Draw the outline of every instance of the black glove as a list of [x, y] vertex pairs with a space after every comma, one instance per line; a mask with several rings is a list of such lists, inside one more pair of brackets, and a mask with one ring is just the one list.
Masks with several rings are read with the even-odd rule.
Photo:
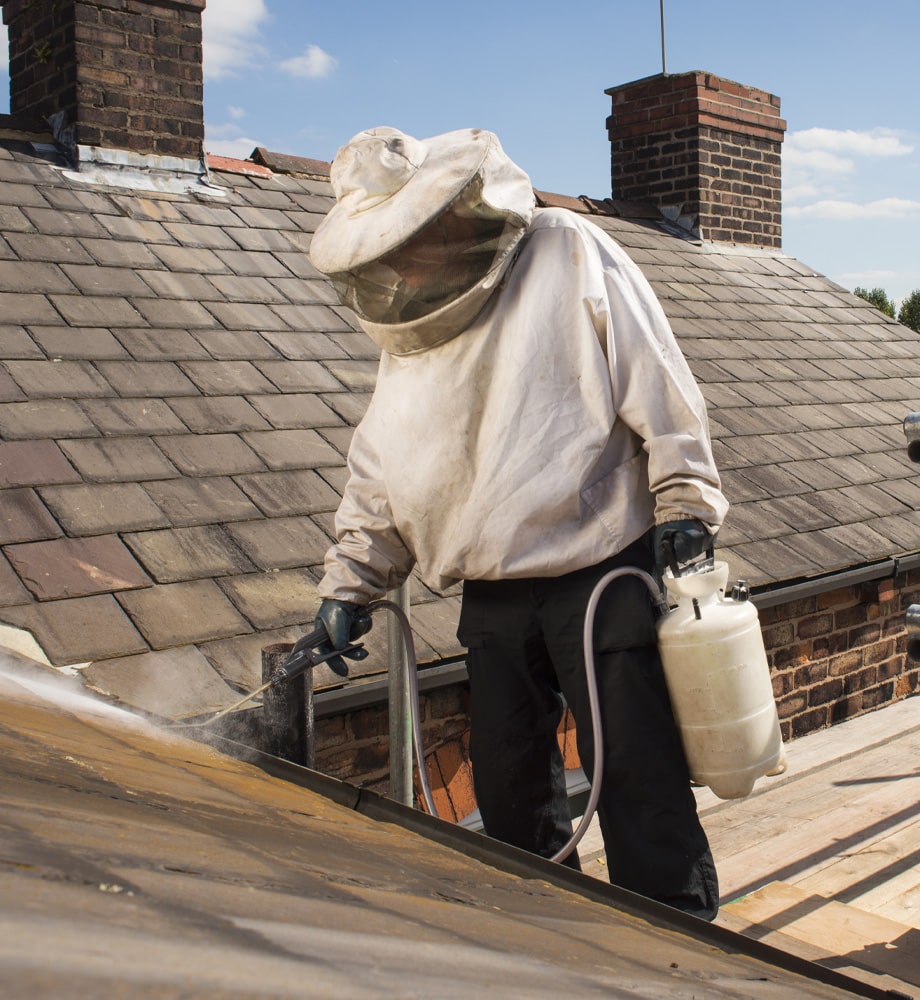
[[660, 575], [669, 567], [675, 576], [679, 575], [679, 567], [688, 564], [702, 554], [714, 544], [715, 537], [702, 522], [696, 519], [684, 519], [668, 522], [655, 526], [653, 534], [653, 552], [657, 571]]
[[[315, 623], [322, 624], [330, 641], [321, 643], [316, 649], [323, 653], [343, 648], [370, 631], [372, 624], [371, 617], [363, 606], [355, 603], [331, 599], [324, 599], [314, 619]], [[340, 676], [348, 676], [348, 668], [341, 656], [336, 656], [326, 661], [331, 670]], [[343, 654], [347, 659], [362, 660], [368, 656], [368, 650], [361, 648]]]

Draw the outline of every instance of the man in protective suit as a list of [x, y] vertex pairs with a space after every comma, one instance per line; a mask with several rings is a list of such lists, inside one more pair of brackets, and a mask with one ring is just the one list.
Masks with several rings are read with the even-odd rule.
[[[638, 268], [616, 243], [588, 220], [562, 209], [535, 209], [531, 182], [490, 133], [472, 128], [420, 141], [389, 127], [360, 132], [338, 152], [330, 174], [337, 202], [313, 236], [311, 257], [383, 352], [373, 399], [349, 449], [350, 478], [336, 518], [337, 542], [327, 554], [318, 616], [337, 650], [370, 629], [364, 606], [406, 579], [414, 566], [435, 591], [464, 580], [458, 638], [467, 649], [471, 692], [471, 755], [478, 803], [488, 835], [549, 858], [571, 835], [563, 767], [555, 735], [565, 700], [575, 715], [581, 761], [591, 774], [593, 746], [582, 642], [586, 606], [596, 582], [615, 566], [660, 571], [672, 557], [684, 563], [708, 549], [727, 509], [712, 456], [704, 402], [659, 304]], [[598, 810], [611, 882], [710, 920], [718, 907], [717, 876], [696, 807], [657, 652], [654, 615], [646, 586], [632, 575], [610, 583], [598, 607], [594, 636], [603, 730], [603, 782]]]

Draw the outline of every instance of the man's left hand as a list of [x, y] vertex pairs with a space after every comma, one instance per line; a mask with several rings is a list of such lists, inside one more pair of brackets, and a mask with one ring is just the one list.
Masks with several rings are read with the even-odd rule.
[[698, 519], [682, 519], [656, 525], [653, 534], [653, 550], [656, 568], [660, 576], [666, 568], [673, 568], [689, 563], [705, 552], [715, 542], [715, 535]]

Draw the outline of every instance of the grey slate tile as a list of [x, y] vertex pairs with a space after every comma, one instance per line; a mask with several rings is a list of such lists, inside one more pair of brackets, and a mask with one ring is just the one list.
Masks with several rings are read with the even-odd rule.
[[133, 483], [87, 484], [42, 487], [40, 491], [41, 498], [54, 515], [62, 528], [71, 536], [101, 535], [110, 532], [126, 532], [167, 526], [169, 522], [163, 513], [151, 500], [140, 485]]
[[752, 566], [757, 568], [757, 572], [748, 574], [748, 582], [754, 586], [778, 579], [793, 580], [799, 577], [812, 576], [823, 571], [823, 567], [815, 560], [809, 557], [803, 552], [797, 551], [792, 544], [780, 539], [775, 539], [768, 541], [756, 541], [741, 544], [734, 549], [732, 555], [736, 555]]
[[248, 401], [266, 420], [275, 429], [321, 428], [340, 425], [342, 420], [318, 395], [311, 393], [298, 393], [294, 394], [249, 396]]
[[8, 440], [97, 436], [98, 431], [74, 399], [55, 399], [0, 404], [0, 436]]
[[42, 540], [61, 536], [62, 530], [45, 506], [37, 492], [30, 488], [10, 488], [5, 489], [0, 500], [0, 545], [18, 542]]
[[257, 361], [255, 367], [281, 392], [325, 392], [341, 390], [345, 387], [321, 362], [292, 360], [290, 361]]
[[283, 517], [244, 522], [228, 526], [227, 532], [260, 570], [286, 569], [321, 563], [326, 551], [331, 546], [331, 538], [307, 517]]
[[165, 402], [159, 399], [143, 398], [128, 399], [85, 399], [80, 402], [81, 407], [97, 429], [104, 435], [111, 436], [158, 435], [187, 432], [187, 428]]
[[33, 261], [0, 260], [0, 290], [28, 293], [75, 292], [76, 288], [63, 269], [56, 264]]
[[19, 578], [6, 559], [0, 554], [0, 608], [4, 608], [9, 606], [27, 604], [31, 599], [30, 594], [22, 584]]
[[125, 534], [124, 541], [137, 559], [157, 583], [170, 583], [254, 572], [256, 567], [233, 542], [231, 536], [218, 526], [206, 525]]
[[114, 438], [101, 440], [74, 440], [62, 442], [61, 448], [84, 479], [90, 482], [126, 482], [168, 478], [180, 474], [151, 440], [140, 438]]
[[120, 397], [161, 397], [165, 396], [198, 395], [200, 391], [176, 363], [169, 361], [146, 362], [130, 361], [100, 361], [95, 365], [108, 384]]
[[264, 277], [233, 275], [209, 275], [208, 280], [217, 294], [212, 290], [211, 294], [202, 296], [208, 300], [220, 299], [230, 302], [251, 302], [284, 304], [288, 301], [279, 289]]
[[[48, 299], [69, 325], [80, 327], [103, 327], [124, 326], [133, 327], [143, 325], [144, 320], [139, 310], [125, 298], [119, 297], [76, 295], [52, 295]], [[42, 325], [49, 325], [47, 319]], [[33, 323], [43, 321], [34, 319]]]
[[208, 309], [221, 325], [230, 330], [254, 330], [260, 332], [289, 329], [288, 324], [270, 307], [260, 303], [224, 303], [216, 302], [208, 302]]
[[31, 326], [30, 331], [35, 343], [40, 346], [44, 355], [53, 360], [91, 360], [128, 358], [127, 352], [109, 330], [100, 328], [46, 327], [39, 326]]
[[24, 359], [39, 360], [45, 357], [43, 352], [38, 343], [24, 327], [0, 325], [0, 356], [5, 360]]
[[182, 368], [188, 377], [201, 392], [208, 395], [261, 394], [275, 392], [274, 384], [262, 374], [260, 362], [225, 360], [227, 361], [196, 361], [183, 363]]
[[114, 331], [114, 335], [124, 348], [125, 352], [137, 361], [202, 360], [209, 358], [209, 354], [199, 341], [187, 331], [179, 329], [138, 328], [136, 329], [119, 329]]
[[216, 429], [227, 432], [258, 431], [269, 430], [271, 426], [245, 398], [234, 396], [199, 397], [193, 399], [181, 398], [168, 400], [168, 404], [187, 429], [199, 434], [206, 434]]
[[305, 570], [291, 569], [267, 573], [259, 573], [221, 579], [220, 584], [234, 605], [256, 629], [263, 630], [312, 621], [320, 602], [315, 584]]
[[[254, 252], [274, 252], [282, 262], [289, 267], [282, 254], [286, 252], [294, 256], [293, 251], [295, 247], [290, 238], [288, 233], [269, 229], [247, 228], [242, 226], [237, 219], [237, 225], [226, 229], [227, 233], [242, 250]], [[315, 277], [318, 273], [311, 266], [311, 271]]]
[[241, 437], [246, 443], [271, 470], [299, 469], [341, 464], [342, 457], [324, 441], [314, 429], [293, 429], [242, 433]]
[[[150, 579], [116, 535], [111, 534], [85, 538], [60, 538], [5, 546], [4, 552], [21, 579], [39, 601], [73, 598], [149, 586]], [[52, 565], [55, 572], [47, 572]]]
[[144, 490], [173, 526], [223, 523], [260, 517], [260, 510], [229, 476], [217, 476], [205, 479], [183, 478], [145, 483]]
[[196, 339], [208, 356], [216, 360], [226, 360], [249, 361], [276, 359], [279, 353], [271, 346], [268, 335], [264, 337], [254, 330], [194, 330], [191, 335]]
[[272, 517], [307, 514], [336, 510], [341, 499], [340, 494], [333, 489], [314, 470], [298, 470], [283, 472], [271, 472], [258, 475], [238, 476], [235, 481], [265, 516]]
[[171, 245], [171, 240], [165, 245], [154, 245], [149, 248], [166, 269], [172, 272], [183, 272], [209, 274], [220, 273], [229, 273], [229, 269], [212, 250], [190, 248], [185, 246]]
[[138, 630], [153, 649], [162, 649], [243, 634], [253, 630], [212, 579], [160, 585], [140, 591], [120, 592], [118, 599]]
[[34, 324], [48, 326], [60, 322], [60, 316], [46, 296], [38, 294], [13, 292], [0, 292], [0, 314], [5, 324], [11, 325], [30, 326]]
[[16, 383], [29, 395], [34, 398], [100, 397], [113, 395], [113, 389], [94, 365], [83, 361], [27, 361], [7, 361], [6, 368]]
[[[111, 202], [110, 212], [114, 214], [123, 215], [133, 219], [147, 220], [160, 222], [181, 221], [185, 218], [170, 195], [165, 195], [146, 197], [140, 192], [132, 192], [128, 194], [114, 194], [110, 196]], [[95, 207], [92, 211], [104, 211], [103, 207]]]
[[16, 441], [14, 442], [0, 442], [0, 488], [80, 482], [81, 477], [59, 446], [54, 441]]
[[40, 637], [40, 644], [46, 654], [54, 663], [63, 665], [139, 653], [148, 651], [149, 647], [111, 594], [70, 599], [5, 609], [3, 618], [9, 623], [27, 629]]
[[214, 286], [203, 274], [186, 272], [180, 273], [161, 270], [146, 269], [136, 272], [147, 288], [143, 294], [150, 294], [169, 299], [189, 299], [194, 301], [214, 298]]
[[104, 237], [107, 231], [95, 218], [84, 212], [63, 211], [53, 208], [43, 208], [29, 205], [23, 208], [23, 212], [35, 229], [47, 235], [78, 237]]
[[[215, 327], [217, 323], [212, 312], [196, 301], [185, 301], [160, 298], [135, 298], [131, 301], [139, 316], [153, 326], [174, 327], [185, 329], [208, 328]], [[116, 323], [121, 326], [135, 326], [141, 324], [127, 320]]]
[[[78, 235], [102, 238], [108, 236], [119, 242], [126, 241], [136, 241], [146, 245], [159, 244], [175, 244], [175, 240], [160, 223], [153, 221], [136, 220], [125, 217], [99, 215], [98, 220], [98, 225], [95, 231]], [[157, 246], [151, 247], [158, 256], [161, 248]]]
[[239, 693], [226, 685], [202, 653], [193, 646], [170, 650], [168, 656], [149, 653], [126, 657], [116, 657], [93, 663], [83, 671], [85, 682], [89, 688], [149, 715], [175, 721], [206, 715], [231, 705], [239, 700]]
[[261, 471], [266, 467], [253, 450], [237, 434], [211, 433], [206, 435], [191, 434], [157, 438], [157, 444], [172, 464], [183, 474], [189, 476], [213, 476], [236, 475]]
[[326, 362], [325, 366], [332, 375], [350, 391], [372, 392], [375, 386], [378, 367], [377, 361], [350, 360], [346, 361], [336, 361], [332, 360]]
[[335, 340], [325, 334], [308, 332], [293, 331], [275, 332], [264, 333], [265, 340], [272, 345], [282, 357], [292, 360], [319, 360], [340, 359], [349, 356], [337, 336]]
[[[99, 238], [82, 238], [78, 241], [74, 241], [74, 246], [80, 248], [72, 253], [74, 263], [90, 263], [94, 261], [99, 265], [130, 267], [141, 269], [163, 268], [164, 264], [148, 247], [145, 243], [139, 242], [116, 240], [106, 236]], [[42, 252], [40, 259], [59, 260], [59, 254], [48, 256], [38, 245], [33, 252]], [[79, 252], [83, 258], [77, 256]]]
[[285, 278], [290, 277], [292, 272], [276, 254], [263, 251], [253, 251], [238, 249], [228, 250], [222, 249], [217, 251], [217, 256], [234, 275], [268, 278]]
[[71, 291], [73, 285], [86, 295], [113, 296], [151, 296], [151, 288], [129, 267], [103, 266], [92, 264], [64, 264], [61, 269], [69, 280], [68, 285], [72, 284], [71, 288], [58, 288], [41, 289], [47, 291]]

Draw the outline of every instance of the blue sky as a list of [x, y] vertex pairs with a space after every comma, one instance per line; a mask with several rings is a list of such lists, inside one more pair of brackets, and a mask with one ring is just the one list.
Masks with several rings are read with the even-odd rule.
[[[605, 126], [610, 101], [603, 90], [662, 71], [659, 0], [464, 0], [463, 4], [408, 0], [317, 3], [312, 0], [209, 0], [204, 16], [206, 133], [208, 151], [245, 157], [256, 146], [328, 160], [355, 131], [385, 123], [421, 137], [465, 126], [494, 130], [511, 156], [528, 171], [536, 188], [567, 194], [610, 195], [609, 148]], [[779, 95], [788, 129], [783, 150], [784, 250], [849, 288], [882, 286], [897, 301], [920, 286], [920, 58], [920, 4], [915, 0], [665, 0], [666, 58], [669, 73], [703, 70]]]

